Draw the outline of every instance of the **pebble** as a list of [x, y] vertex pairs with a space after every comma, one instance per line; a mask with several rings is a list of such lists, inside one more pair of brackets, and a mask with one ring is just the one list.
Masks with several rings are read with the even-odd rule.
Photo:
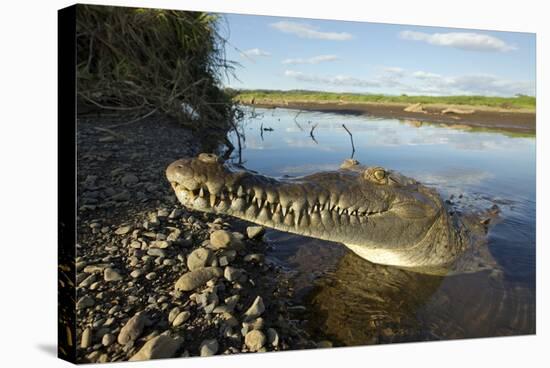
[[217, 267], [207, 267], [188, 272], [181, 276], [177, 281], [174, 288], [178, 291], [190, 291], [196, 289], [196, 288], [205, 284], [210, 280], [214, 278], [219, 277], [223, 275], [221, 268]]
[[153, 248], [157, 248], [164, 249], [168, 248], [170, 246], [170, 242], [165, 240], [158, 240], [151, 242], [150, 246]]
[[181, 312], [180, 308], [179, 307], [175, 307], [171, 309], [168, 316], [168, 322], [171, 324], [174, 320]]
[[230, 247], [232, 239], [232, 234], [229, 232], [225, 230], [216, 230], [210, 234], [210, 243], [213, 248], [217, 249], [221, 249]]
[[210, 263], [213, 254], [211, 250], [204, 248], [198, 248], [189, 254], [187, 261], [187, 267], [192, 271], [201, 268], [206, 267]]
[[156, 257], [166, 257], [166, 252], [164, 249], [158, 248], [149, 248], [147, 252], [148, 255]]
[[183, 311], [176, 316], [172, 323], [173, 326], [175, 327], [179, 326], [188, 320], [191, 314], [187, 311]]
[[85, 279], [79, 283], [78, 287], [80, 288], [84, 288], [88, 287], [94, 283], [95, 281], [96, 283], [97, 278], [96, 274], [92, 274], [88, 276]]
[[248, 226], [246, 230], [248, 238], [251, 239], [255, 239], [261, 237], [265, 232], [265, 228], [262, 226]]
[[133, 228], [130, 226], [121, 226], [115, 230], [115, 234], [120, 235], [124, 235], [128, 233]]
[[89, 327], [82, 332], [81, 341], [81, 348], [86, 349], [91, 346], [92, 340], [92, 329]]
[[91, 307], [95, 304], [95, 300], [90, 296], [86, 295], [79, 299], [76, 305], [77, 310], [79, 310]]
[[183, 338], [172, 338], [170, 335], [162, 334], [151, 339], [144, 344], [140, 350], [129, 359], [131, 361], [137, 361], [144, 360], [168, 358], [173, 357], [178, 349], [182, 346], [183, 342]]
[[329, 348], [333, 347], [333, 345], [331, 341], [325, 340], [323, 340], [317, 343], [317, 345], [318, 348]]
[[230, 266], [226, 266], [224, 272], [224, 278], [229, 281], [232, 282], [238, 281], [240, 278], [244, 276], [244, 270], [237, 268], [232, 267]]
[[112, 334], [108, 333], [103, 335], [102, 342], [103, 346], [107, 347], [114, 343], [116, 341], [116, 337]]
[[203, 357], [208, 356], [212, 356], [216, 354], [219, 348], [218, 340], [214, 339], [209, 339], [203, 341], [200, 346], [200, 356]]
[[258, 330], [253, 330], [249, 332], [248, 332], [245, 337], [245, 344], [248, 348], [249, 350], [253, 351], [257, 351], [261, 349], [265, 344], [267, 339], [265, 335], [262, 331]]
[[135, 279], [135, 278], [139, 278], [143, 273], [143, 271], [141, 270], [133, 270], [130, 274], [131, 277]]
[[265, 257], [263, 254], [255, 253], [253, 254], [249, 254], [247, 255], [242, 259], [246, 262], [254, 262], [261, 263], [264, 261]]
[[274, 347], [277, 347], [279, 344], [279, 336], [276, 330], [272, 328], [268, 328], [267, 331], [267, 337], [268, 343]]
[[252, 320], [258, 317], [265, 311], [265, 307], [262, 299], [261, 296], [257, 296], [253, 303], [245, 313], [245, 316], [247, 320]]
[[118, 343], [125, 346], [128, 342], [133, 341], [139, 337], [143, 331], [143, 330], [148, 319], [145, 313], [138, 313], [128, 320], [126, 324], [121, 329], [117, 339]]
[[148, 280], [153, 280], [157, 278], [157, 273], [153, 272], [151, 272], [147, 274], [146, 273], [145, 278]]
[[136, 175], [132, 174], [125, 174], [121, 179], [121, 183], [124, 185], [131, 185], [135, 184], [139, 182], [139, 179]]
[[104, 269], [104, 280], [108, 282], [113, 281], [118, 281], [123, 279], [118, 270], [108, 267]]

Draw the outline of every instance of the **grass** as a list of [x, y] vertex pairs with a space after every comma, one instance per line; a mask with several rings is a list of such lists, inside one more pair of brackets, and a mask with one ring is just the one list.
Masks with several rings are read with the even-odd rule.
[[524, 110], [535, 111], [536, 105], [536, 98], [531, 96], [522, 95], [518, 95], [514, 97], [500, 97], [468, 95], [456, 96], [420, 96], [398, 95], [368, 94], [344, 93], [338, 93], [296, 90], [288, 91], [254, 90], [231, 91], [235, 101], [242, 103], [250, 103], [253, 99], [255, 103], [262, 103], [274, 104], [290, 102], [319, 102], [326, 103], [330, 102], [339, 103], [343, 102], [348, 103], [356, 103], [407, 104], [420, 103], [428, 105], [461, 105], [477, 107], [486, 107], [510, 110], [515, 110], [519, 109]]
[[[219, 16], [200, 12], [89, 5], [77, 5], [77, 71], [78, 99], [80, 103], [96, 108], [130, 114], [138, 118], [154, 113], [163, 113], [176, 119], [186, 126], [196, 129], [213, 128], [229, 129], [235, 110], [231, 98], [220, 88], [222, 76], [233, 71], [233, 64], [225, 59], [225, 40], [218, 32]], [[182, 110], [182, 102], [191, 108]], [[198, 114], [201, 120], [193, 119]]]

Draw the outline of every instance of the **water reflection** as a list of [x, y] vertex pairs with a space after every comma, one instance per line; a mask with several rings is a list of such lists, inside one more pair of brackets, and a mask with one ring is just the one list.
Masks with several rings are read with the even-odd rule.
[[[488, 237], [489, 248], [501, 271], [446, 277], [434, 277], [370, 263], [357, 257], [341, 245], [269, 230], [266, 235], [273, 248], [268, 257], [294, 273], [298, 297], [306, 306], [311, 333], [319, 338], [326, 337], [344, 345], [522, 334], [534, 333], [535, 324], [535, 137], [489, 131], [483, 129], [422, 122], [372, 118], [359, 116], [277, 109], [265, 113], [259, 108], [262, 117], [250, 120], [245, 130], [247, 135], [243, 158], [246, 167], [273, 177], [306, 175], [318, 171], [335, 170], [351, 153], [350, 137], [342, 125], [346, 126], [353, 136], [356, 151], [355, 158], [364, 164], [381, 166], [401, 172], [435, 188], [463, 213], [490, 208], [495, 203], [501, 208], [501, 220], [491, 231]], [[259, 129], [262, 125], [274, 128], [261, 139]], [[313, 125], [315, 141], [309, 136]]]
[[317, 280], [315, 288], [309, 297], [310, 315], [310, 328], [317, 335], [323, 335], [343, 345], [352, 345], [407, 341], [415, 341], [509, 335], [534, 333], [535, 319], [535, 308], [531, 301], [534, 297], [533, 291], [505, 280], [499, 273], [489, 272], [447, 277], [437, 277], [419, 274], [392, 267], [372, 264], [348, 252], [340, 261], [335, 271]]

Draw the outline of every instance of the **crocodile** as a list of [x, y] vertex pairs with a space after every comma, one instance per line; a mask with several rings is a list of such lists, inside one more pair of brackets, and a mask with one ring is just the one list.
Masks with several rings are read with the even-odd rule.
[[447, 274], [455, 272], [475, 272], [496, 267], [487, 246], [486, 235], [488, 219], [481, 220], [476, 216], [459, 215], [441, 197], [437, 191], [397, 172], [376, 166], [365, 166], [353, 159], [346, 159], [338, 170], [322, 172], [296, 178], [272, 178], [230, 163], [211, 153], [201, 153], [196, 157], [177, 160], [167, 167], [166, 176], [181, 204], [190, 209], [205, 212], [228, 215], [281, 231], [341, 243], [359, 256], [374, 263], [412, 269], [422, 273], [437, 274]]

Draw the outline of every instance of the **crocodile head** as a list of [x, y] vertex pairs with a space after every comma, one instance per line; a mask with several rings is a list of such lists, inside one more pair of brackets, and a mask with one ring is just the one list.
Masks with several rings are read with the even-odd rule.
[[276, 179], [258, 174], [223, 162], [217, 155], [204, 153], [195, 158], [181, 159], [172, 163], [166, 170], [166, 175], [181, 203], [189, 209], [232, 216], [282, 231], [342, 243], [360, 256], [372, 262], [405, 267], [444, 267], [453, 262], [465, 247], [461, 227], [455, 216], [450, 215], [444, 203], [436, 191], [396, 172], [379, 167], [366, 167], [353, 160], [346, 160], [337, 171], [322, 172], [298, 178], [288, 179]]

